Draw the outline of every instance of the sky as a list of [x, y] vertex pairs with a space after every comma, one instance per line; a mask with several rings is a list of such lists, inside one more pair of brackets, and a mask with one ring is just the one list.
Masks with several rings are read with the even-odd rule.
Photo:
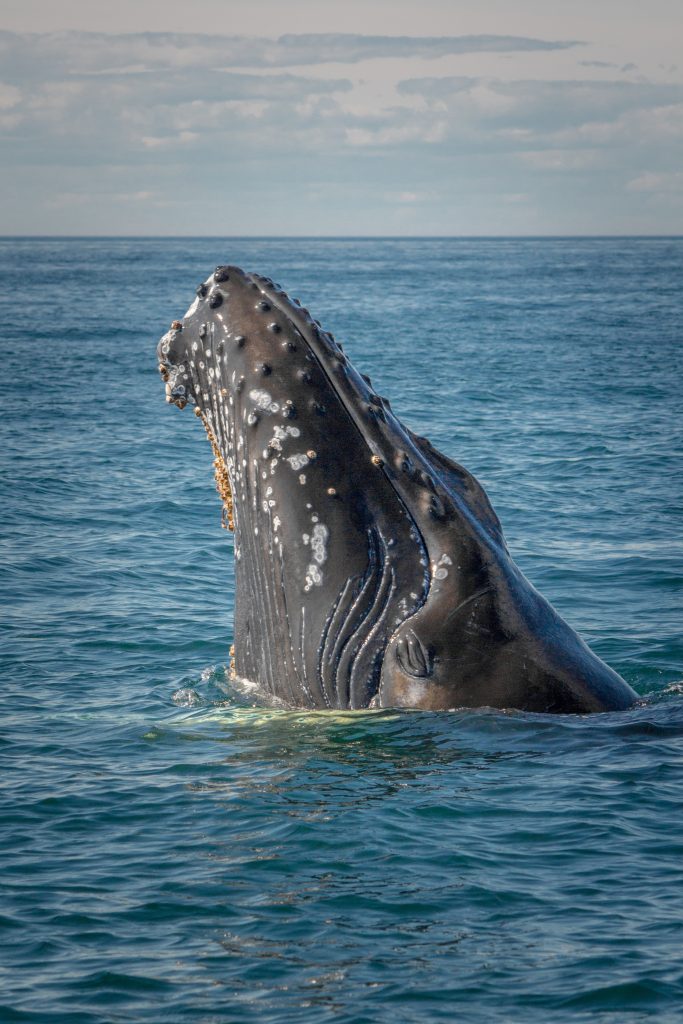
[[254, 0], [197, 0], [183, 5], [153, 0], [6, 0], [0, 10], [0, 233], [76, 235], [468, 235], [683, 234], [683, 4], [678, 0], [486, 0]]

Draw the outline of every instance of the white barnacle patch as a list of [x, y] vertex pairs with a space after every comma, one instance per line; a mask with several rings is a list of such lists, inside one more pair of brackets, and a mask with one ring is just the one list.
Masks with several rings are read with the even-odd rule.
[[275, 515], [273, 519], [273, 524], [274, 530], [276, 533], [281, 524], [281, 521], [278, 515]]
[[304, 474], [300, 474], [299, 477], [299, 481], [300, 485], [305, 485], [306, 481], [306, 475]]
[[278, 403], [274, 401], [270, 393], [263, 389], [252, 389], [249, 393], [250, 398], [256, 405], [259, 409], [267, 413], [274, 413], [278, 412], [280, 407]]
[[323, 574], [319, 568], [327, 560], [327, 543], [329, 535], [329, 529], [323, 524], [316, 524], [311, 535], [303, 534], [302, 539], [305, 545], [310, 545], [313, 561], [307, 566], [304, 589], [307, 593], [314, 586], [321, 586], [323, 581]]
[[323, 581], [323, 576], [320, 570], [315, 564], [311, 563], [307, 568], [304, 591], [309, 592], [312, 586], [321, 586]]
[[293, 470], [297, 472], [307, 465], [310, 461], [308, 457], [305, 453], [297, 453], [287, 458], [287, 461]]
[[327, 555], [327, 540], [329, 536], [329, 529], [323, 524], [317, 523], [314, 527], [310, 542], [313, 553], [313, 557], [317, 564], [321, 565], [326, 561]]
[[448, 575], [448, 569], [445, 567], [452, 565], [452, 559], [445, 553], [440, 556], [439, 561], [434, 564], [432, 572], [434, 579], [441, 580], [445, 579]]
[[294, 437], [298, 437], [300, 433], [299, 428], [291, 426], [283, 427], [279, 425], [274, 425], [274, 437], [282, 442], [286, 440], [289, 436]]

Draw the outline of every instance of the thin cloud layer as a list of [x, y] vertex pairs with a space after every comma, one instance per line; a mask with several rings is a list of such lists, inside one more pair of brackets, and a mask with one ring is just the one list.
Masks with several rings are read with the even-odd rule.
[[524, 37], [484, 35], [446, 37], [390, 36], [347, 34], [288, 34], [275, 39], [202, 34], [152, 33], [113, 35], [97, 33], [33, 33], [19, 34], [0, 32], [0, 63], [10, 75], [22, 78], [50, 77], [55, 74], [131, 74], [173, 69], [244, 68], [278, 68], [336, 63], [352, 64], [375, 58], [429, 58], [477, 53], [506, 53], [562, 50], [580, 45], [577, 41], [536, 39]]

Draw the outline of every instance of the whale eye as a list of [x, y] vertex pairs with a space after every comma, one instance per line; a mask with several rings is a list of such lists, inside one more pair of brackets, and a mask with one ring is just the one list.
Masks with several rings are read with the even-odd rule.
[[223, 295], [219, 292], [215, 292], [211, 294], [209, 300], [209, 304], [210, 308], [216, 308], [220, 306], [223, 301]]

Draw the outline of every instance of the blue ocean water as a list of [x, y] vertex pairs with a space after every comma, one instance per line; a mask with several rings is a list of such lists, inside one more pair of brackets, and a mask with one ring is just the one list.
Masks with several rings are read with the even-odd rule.
[[[0, 1021], [43, 1024], [365, 1022], [674, 1022], [683, 1019], [683, 693], [681, 516], [683, 239], [433, 240], [2, 239], [0, 243], [2, 351], [3, 631], [0, 822]], [[487, 488], [518, 564], [588, 642], [644, 696], [630, 712], [581, 718], [478, 711], [439, 713], [318, 713], [260, 709], [230, 690], [225, 667], [231, 636], [233, 572], [203, 430], [194, 417], [165, 405], [153, 350], [160, 334], [188, 307], [196, 284], [219, 262], [235, 262], [277, 279], [343, 341], [352, 360], [389, 396], [398, 415], [474, 472]]]

